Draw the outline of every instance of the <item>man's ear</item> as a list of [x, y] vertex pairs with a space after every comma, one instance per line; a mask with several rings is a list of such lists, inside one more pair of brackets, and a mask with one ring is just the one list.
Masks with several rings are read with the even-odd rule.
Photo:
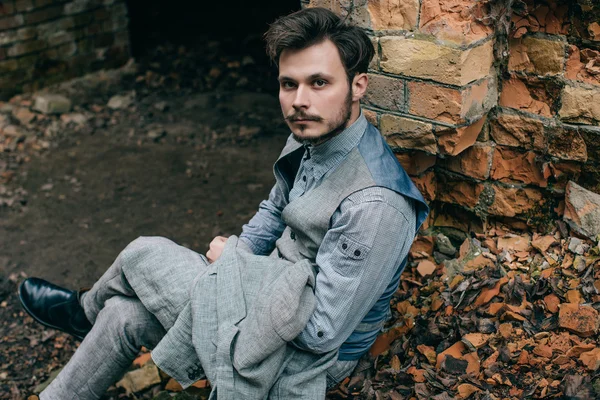
[[361, 73], [355, 75], [353, 79], [352, 86], [352, 96], [353, 96], [352, 100], [355, 101], [361, 100], [366, 91], [368, 83], [368, 75], [365, 73]]

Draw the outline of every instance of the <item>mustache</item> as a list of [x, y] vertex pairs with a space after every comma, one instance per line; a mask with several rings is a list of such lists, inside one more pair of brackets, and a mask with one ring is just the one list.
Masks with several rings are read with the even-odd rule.
[[301, 120], [318, 121], [322, 121], [322, 118], [318, 116], [308, 115], [301, 111], [292, 114], [286, 117], [285, 116], [285, 120], [290, 121]]

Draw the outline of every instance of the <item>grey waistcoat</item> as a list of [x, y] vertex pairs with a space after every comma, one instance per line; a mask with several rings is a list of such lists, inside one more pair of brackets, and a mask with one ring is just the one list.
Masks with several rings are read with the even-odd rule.
[[[281, 238], [277, 240], [275, 254], [294, 263], [306, 258], [317, 268], [315, 260], [322, 241], [330, 226], [331, 217], [344, 199], [353, 193], [369, 187], [380, 186], [394, 191], [412, 200], [416, 210], [416, 232], [428, 214], [428, 208], [424, 200], [376, 128], [369, 123], [358, 145], [351, 150], [344, 161], [332, 172], [328, 174], [318, 186], [305, 193], [284, 208], [282, 218], [286, 226]], [[406, 259], [397, 268], [394, 278], [374, 307], [368, 313], [357, 328], [340, 348], [339, 360], [354, 359], [365, 353], [372, 344], [376, 336], [372, 333], [380, 330], [389, 314], [389, 300], [397, 287], [401, 273], [406, 263]], [[304, 149], [298, 142], [290, 141], [273, 167], [277, 183], [287, 199], [302, 157]], [[352, 356], [346, 355], [345, 350], [353, 348]]]

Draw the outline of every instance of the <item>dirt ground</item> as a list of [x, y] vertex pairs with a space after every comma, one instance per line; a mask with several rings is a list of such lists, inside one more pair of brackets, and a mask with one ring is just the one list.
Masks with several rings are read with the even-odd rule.
[[[273, 77], [267, 67], [255, 64], [251, 57], [219, 51], [219, 44], [210, 43], [214, 56], [208, 65], [195, 64], [194, 56], [177, 49], [168, 49], [154, 59], [114, 73], [97, 74], [50, 89], [73, 100], [73, 113], [86, 117], [84, 122], [74, 122], [65, 117], [36, 115], [31, 121], [33, 97], [26, 95], [18, 97], [2, 107], [0, 122], [15, 125], [23, 137], [0, 137], [4, 152], [0, 152], [0, 196], [0, 245], [0, 399], [23, 399], [68, 360], [78, 343], [66, 335], [43, 328], [22, 312], [16, 296], [17, 285], [26, 276], [40, 277], [70, 288], [88, 287], [107, 269], [118, 254], [129, 242], [140, 236], [163, 236], [204, 254], [212, 237], [240, 233], [242, 224], [249, 220], [274, 183], [272, 165], [284, 144], [289, 132], [282, 120], [276, 93], [262, 93], [269, 85], [260, 82]], [[116, 109], [106, 107], [113, 95], [130, 96], [132, 104]], [[165, 66], [172, 73], [168, 76], [160, 71], [163, 66], [172, 62], [171, 55], [179, 64]]]

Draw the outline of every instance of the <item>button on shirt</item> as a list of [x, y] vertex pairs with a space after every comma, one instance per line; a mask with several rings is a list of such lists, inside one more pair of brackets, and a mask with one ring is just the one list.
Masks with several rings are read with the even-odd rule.
[[[316, 353], [326, 352], [338, 348], [350, 335], [381, 296], [409, 251], [414, 236], [416, 215], [412, 202], [401, 195], [383, 187], [370, 187], [354, 193], [344, 199], [332, 217], [331, 228], [326, 234], [318, 251], [316, 261], [319, 272], [316, 279], [315, 291], [317, 306], [305, 329], [294, 341], [297, 346]], [[341, 163], [351, 150], [357, 146], [368, 125], [363, 113], [350, 127], [328, 141], [317, 146], [305, 145], [305, 152], [288, 197], [290, 203], [316, 186]], [[269, 199], [262, 202], [257, 213], [244, 227], [240, 238], [256, 254], [269, 254], [285, 228], [281, 213], [286, 205], [285, 197], [275, 185], [270, 194]]]

